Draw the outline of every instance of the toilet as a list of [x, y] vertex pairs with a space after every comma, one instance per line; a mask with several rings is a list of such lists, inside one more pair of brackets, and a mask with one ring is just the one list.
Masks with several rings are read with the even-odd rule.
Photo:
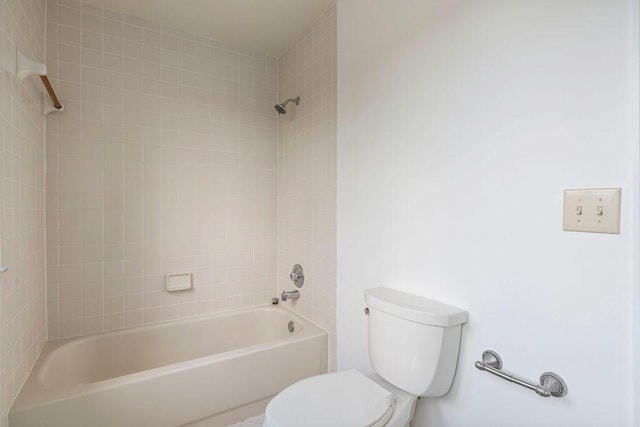
[[369, 359], [376, 373], [367, 376], [354, 369], [310, 377], [293, 384], [275, 396], [267, 406], [263, 427], [409, 427], [418, 397], [437, 397], [446, 394], [450, 389], [457, 365], [462, 325], [467, 322], [468, 314], [465, 310], [389, 288], [380, 287], [365, 291], [366, 312], [368, 316], [368, 337]]

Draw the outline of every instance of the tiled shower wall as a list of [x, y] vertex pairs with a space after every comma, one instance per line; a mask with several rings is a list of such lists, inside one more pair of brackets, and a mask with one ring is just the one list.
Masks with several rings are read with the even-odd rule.
[[[48, 325], [49, 339], [81, 335], [267, 303], [276, 292], [277, 120], [273, 110], [277, 94], [277, 59], [234, 48], [219, 42], [71, 0], [48, 1], [47, 64], [66, 110], [63, 114], [50, 116], [47, 122], [47, 201]], [[194, 290], [170, 294], [164, 290], [164, 274], [194, 271]]]
[[330, 369], [335, 370], [336, 292], [336, 103], [337, 81], [336, 55], [337, 51], [336, 30], [336, 10], [335, 5], [322, 15], [304, 37], [280, 57], [278, 62], [279, 100], [301, 96], [300, 106], [289, 103], [287, 114], [279, 117], [279, 163], [278, 182], [279, 192], [278, 215], [278, 229], [279, 291], [296, 289], [288, 277], [293, 264], [301, 264], [305, 272], [305, 282], [301, 292], [301, 298], [285, 304], [329, 331]]
[[45, 55], [45, 0], [1, 0], [0, 5], [0, 250], [0, 266], [9, 266], [9, 271], [0, 277], [0, 426], [7, 426], [6, 413], [46, 341], [45, 304], [45, 177], [44, 118], [41, 113], [41, 99], [38, 77], [29, 77], [21, 82], [16, 78], [15, 61], [15, 47], [19, 48], [27, 57], [43, 63]]

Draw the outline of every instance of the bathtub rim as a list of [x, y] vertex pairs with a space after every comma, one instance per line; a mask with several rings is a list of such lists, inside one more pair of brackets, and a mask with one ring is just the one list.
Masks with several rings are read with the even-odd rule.
[[[165, 321], [148, 325], [126, 328], [84, 336], [59, 339], [47, 342], [41, 354], [32, 369], [26, 381], [9, 409], [8, 413], [16, 413], [36, 407], [51, 404], [69, 399], [85, 394], [90, 394], [117, 387], [123, 384], [137, 383], [153, 377], [172, 374], [245, 355], [255, 354], [260, 351], [283, 346], [292, 341], [307, 341], [322, 336], [328, 337], [328, 332], [319, 326], [295, 312], [283, 306], [275, 307], [272, 304], [245, 308], [175, 320]], [[60, 388], [56, 388], [45, 385], [40, 381], [40, 372], [48, 356], [60, 347], [73, 342], [86, 342], [101, 336], [117, 335], [143, 329], [144, 330], [156, 329], [177, 324], [186, 324], [209, 319], [232, 316], [244, 312], [284, 312], [303, 326], [300, 331], [278, 339], [192, 359], [89, 383], [81, 384]]]

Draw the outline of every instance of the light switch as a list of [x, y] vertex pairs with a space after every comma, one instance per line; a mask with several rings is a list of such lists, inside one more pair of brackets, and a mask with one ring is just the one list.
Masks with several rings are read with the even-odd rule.
[[621, 188], [605, 188], [603, 189], [577, 189], [565, 190], [564, 197], [563, 230], [569, 231], [620, 234], [620, 220]]

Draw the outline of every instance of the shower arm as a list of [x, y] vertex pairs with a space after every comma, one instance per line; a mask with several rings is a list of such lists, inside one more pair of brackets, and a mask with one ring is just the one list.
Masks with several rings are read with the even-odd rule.
[[296, 105], [299, 105], [300, 101], [300, 97], [295, 97], [297, 98], [290, 98], [284, 101], [281, 105], [283, 105], [283, 106], [289, 103], [290, 102], [295, 102]]

